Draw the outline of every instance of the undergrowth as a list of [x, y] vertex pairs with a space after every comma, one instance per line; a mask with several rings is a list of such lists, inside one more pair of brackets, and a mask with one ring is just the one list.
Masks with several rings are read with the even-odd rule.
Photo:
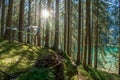
[[55, 80], [54, 71], [53, 69], [49, 68], [38, 68], [32, 67], [34, 68], [31, 68], [28, 72], [21, 75], [20, 76], [17, 80]]
[[[36, 68], [32, 66], [34, 65], [36, 60], [38, 57], [42, 57], [47, 55], [51, 52], [54, 52], [51, 50], [46, 48], [42, 48], [26, 44], [15, 42], [8, 42], [10, 41], [0, 39], [0, 70], [1, 70], [9, 74], [15, 73], [19, 73], [20, 71], [19, 78], [18, 76], [17, 80], [55, 80], [54, 75], [54, 70], [50, 68]], [[82, 65], [77, 66], [77, 68], [74, 66], [73, 65], [71, 60], [65, 52], [63, 55], [63, 56], [65, 60], [64, 63], [64, 72], [65, 80], [77, 80], [77, 69], [85, 79], [86, 80], [120, 80], [120, 76], [116, 74], [109, 73], [99, 70], [93, 68], [88, 66], [87, 67], [83, 67]], [[4, 75], [0, 73], [0, 80], [1, 80], [1, 76], [3, 76]], [[28, 70], [27, 72], [23, 72], [26, 70]]]

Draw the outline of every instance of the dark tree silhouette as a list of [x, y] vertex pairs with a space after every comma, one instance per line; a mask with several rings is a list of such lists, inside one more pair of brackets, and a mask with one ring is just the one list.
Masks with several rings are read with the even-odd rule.
[[81, 42], [80, 44], [81, 40], [81, 0], [79, 0], [79, 17], [78, 30], [78, 47], [77, 60], [77, 64], [81, 63], [80, 62], [80, 58], [81, 58], [80, 54]]
[[2, 8], [1, 21], [1, 35], [3, 38], [3, 32], [4, 34], [3, 30], [4, 31], [5, 19], [5, 0], [1, 0], [2, 2]]
[[[46, 20], [46, 34], [45, 43], [45, 47], [49, 47], [49, 28], [50, 30], [49, 26], [50, 28], [49, 21], [49, 16]], [[51, 0], [47, 0], [47, 10], [50, 11], [50, 8]]]
[[29, 5], [28, 18], [28, 26], [27, 33], [28, 31], [27, 38], [27, 43], [30, 43], [30, 33], [29, 35], [30, 31], [31, 21], [31, 0], [29, 0]]
[[13, 4], [13, 0], [9, 0], [8, 12], [6, 22], [6, 30], [4, 36], [5, 39], [10, 40], [11, 40], [11, 29], [12, 17], [12, 12]]
[[58, 46], [59, 42], [59, 0], [56, 0], [56, 5], [55, 18], [55, 35], [53, 48], [55, 50], [57, 50], [59, 45]]
[[19, 21], [19, 26], [18, 30], [19, 28], [18, 38], [19, 42], [23, 42], [23, 34], [22, 30], [23, 32], [24, 19], [24, 6], [25, 0], [21, 0], [20, 3], [20, 8]]
[[67, 33], [68, 31], [67, 35], [68, 33], [67, 38], [67, 53], [70, 57], [71, 56], [70, 49], [70, 35], [71, 37], [70, 32], [70, 28], [71, 24], [70, 26], [71, 22], [70, 24], [71, 20], [71, 0], [66, 1], [68, 2], [67, 6], [68, 4], [68, 29]]

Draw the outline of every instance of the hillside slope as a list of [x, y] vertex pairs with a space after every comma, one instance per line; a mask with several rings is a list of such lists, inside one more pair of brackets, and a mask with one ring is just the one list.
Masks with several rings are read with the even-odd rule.
[[[34, 78], [36, 78], [40, 80], [47, 80], [45, 79], [51, 80], [55, 80], [53, 73], [55, 71], [50, 68], [39, 68], [39, 69], [34, 67], [34, 65], [36, 61], [37, 58], [41, 57], [46, 56], [50, 53], [54, 52], [53, 50], [45, 48], [42, 48], [26, 44], [14, 42], [12, 42], [0, 40], [0, 80], [5, 80], [6, 74], [10, 75], [11, 76], [17, 80], [34, 80]], [[98, 70], [95, 69], [88, 66], [87, 67], [83, 67], [82, 65], [75, 67], [71, 64], [72, 62], [68, 56], [66, 55], [65, 54], [64, 59], [65, 57], [64, 68], [65, 66], [64, 71], [65, 80], [79, 80], [77, 79], [86, 80], [120, 80], [120, 76], [116, 74], [113, 74]], [[5, 72], [5, 74], [4, 73], [2, 72]]]

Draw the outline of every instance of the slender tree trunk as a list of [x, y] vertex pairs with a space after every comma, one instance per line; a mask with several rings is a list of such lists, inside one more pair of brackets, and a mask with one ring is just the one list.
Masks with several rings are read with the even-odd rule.
[[87, 33], [88, 37], [88, 65], [91, 65], [91, 30], [90, 17], [90, 8], [91, 8], [90, 4], [90, 0], [87, 0], [86, 3], [86, 13], [87, 13], [86, 17], [87, 15], [86, 20], [86, 25], [88, 28], [88, 35]]
[[71, 10], [70, 12], [71, 8], [71, 0], [68, 0], [68, 30], [67, 43], [67, 53], [70, 57], [71, 56], [70, 49], [70, 26], [71, 28], [70, 24], [71, 20], [70, 22], [71, 18]]
[[31, 21], [31, 0], [29, 0], [29, 6], [28, 19], [28, 28], [27, 33], [28, 31], [27, 36], [27, 43], [30, 43], [30, 33], [29, 35], [30, 31]]
[[87, 59], [87, 51], [88, 53], [88, 63], [90, 66], [91, 56], [91, 44], [90, 31], [90, 0], [86, 0], [86, 32], [85, 39], [85, 43], [84, 56], [84, 60], [83, 65], [86, 65]]
[[5, 0], [1, 0], [2, 2], [2, 9], [1, 22], [1, 37], [3, 37], [4, 30], [5, 20]]
[[39, 5], [39, 19], [38, 23], [39, 21], [39, 26], [38, 30], [37, 39], [38, 44], [36, 45], [41, 46], [41, 34], [40, 36], [41, 30], [41, 0], [40, 0]]
[[[34, 25], [37, 26], [37, 0], [35, 0], [35, 14], [34, 17], [35, 15]], [[34, 34], [34, 45], [37, 45], [37, 34]]]
[[[95, 47], [94, 60], [94, 67], [97, 68], [97, 63], [98, 51], [98, 5], [96, 8], [96, 14], [97, 16], [95, 29], [95, 39], [96, 37], [95, 42]], [[96, 2], [97, 6], [98, 4], [98, 0]]]
[[34, 24], [36, 27], [37, 23], [37, 0], [35, 0], [35, 6], [34, 4], [35, 9], [35, 13], [34, 18], [35, 16]]
[[[0, 15], [2, 15], [2, 8], [1, 10], [2, 6], [2, 0], [0, 0]], [[0, 16], [0, 26], [1, 28], [1, 23], [2, 21], [1, 20], [2, 18]], [[0, 35], [1, 38], [3, 36], [1, 35]], [[1, 33], [0, 32], [0, 34], [1, 34]]]
[[9, 0], [8, 12], [6, 22], [6, 30], [4, 36], [5, 39], [10, 40], [11, 40], [11, 30], [12, 18], [12, 14], [13, 4], [13, 0]]
[[85, 37], [84, 50], [84, 56], [83, 65], [86, 66], [87, 58], [88, 46], [88, 37], [89, 25], [89, 20], [88, 13], [89, 15], [88, 11], [89, 13], [88, 8], [88, 0], [86, 0], [86, 32]]
[[81, 46], [82, 46], [81, 59], [81, 64], [83, 61], [84, 54], [83, 56], [84, 52], [84, 6], [83, 8], [84, 4], [82, 4], [81, 8], [82, 12], [81, 10], [82, 14], [82, 17], [81, 15], [82, 19], [81, 23], [82, 25], [81, 26], [82, 32], [81, 30], [82, 34], [82, 42]]
[[93, 15], [94, 17], [93, 11], [94, 5], [93, 7], [94, 1], [94, 0], [91, 2], [91, 12], [90, 10], [91, 16], [91, 20], [90, 18], [91, 24], [91, 62], [90, 62], [92, 66], [93, 62], [93, 58], [94, 54], [93, 56], [94, 47], [93, 49], [94, 43], [94, 29], [93, 18], [94, 20]]
[[2, 2], [2, 1], [3, 0], [0, 0], [0, 11], [3, 3]]
[[59, 45], [59, 0], [56, 0], [56, 5], [55, 18], [55, 33], [54, 44], [53, 49], [57, 50]]
[[[49, 31], [50, 27], [49, 22], [49, 16], [46, 20], [46, 34], [45, 43], [45, 47], [49, 47]], [[51, 0], [48, 0], [47, 3], [47, 10], [50, 11], [50, 6]]]
[[87, 44], [87, 31], [88, 31], [86, 27], [85, 41], [84, 46], [84, 54], [83, 65], [85, 66], [86, 65], [87, 57], [87, 49], [88, 51]]
[[66, 40], [67, 36], [67, 0], [65, 0], [64, 5], [64, 9], [65, 13], [64, 14], [64, 50], [66, 53], [66, 44], [67, 38]]
[[72, 50], [72, 40], [73, 34], [72, 36], [73, 31], [73, 27], [71, 26], [73, 26], [72, 21], [73, 17], [72, 14], [73, 16], [73, 11], [72, 6], [73, 4], [71, 0], [70, 5], [70, 20], [69, 23], [70, 27], [69, 31], [70, 29], [69, 33], [70, 37], [69, 35], [69, 41], [70, 45], [69, 49], [70, 51], [69, 52], [71, 56]]
[[20, 3], [20, 8], [19, 21], [19, 31], [18, 36], [19, 42], [23, 42], [23, 34], [22, 30], [23, 32], [24, 20], [24, 6], [25, 0], [21, 0]]
[[80, 54], [81, 44], [81, 0], [79, 0], [79, 17], [78, 30], [78, 47], [77, 60], [77, 64], [81, 63], [80, 62], [80, 58], [81, 58]]

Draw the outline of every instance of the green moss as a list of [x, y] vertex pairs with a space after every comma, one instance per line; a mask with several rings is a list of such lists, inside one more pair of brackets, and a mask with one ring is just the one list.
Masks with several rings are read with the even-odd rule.
[[89, 66], [84, 66], [84, 68], [81, 64], [79, 67], [78, 65], [78, 69], [79, 71], [86, 80], [120, 80], [120, 76], [116, 74], [109, 73], [96, 69]]
[[0, 70], [10, 73], [14, 73], [18, 72], [23, 71], [31, 67], [32, 67], [32, 64], [33, 66], [35, 62], [38, 57], [42, 57], [47, 55], [53, 50], [50, 50], [46, 48], [42, 48], [26, 44], [19, 43], [15, 42], [10, 42], [6, 40], [1, 40], [0, 38]]
[[21, 75], [20, 76], [17, 80], [55, 80], [54, 72], [55, 71], [49, 68], [31, 68], [28, 72]]
[[[31, 75], [34, 79], [34, 77], [38, 78], [43, 77], [43, 80], [48, 80], [50, 79], [44, 79], [45, 77], [50, 78], [51, 78], [51, 80], [54, 80], [53, 71], [48, 68], [44, 68], [40, 69], [36, 68], [32, 68], [37, 58], [40, 57], [38, 58], [48, 55], [50, 53], [55, 52], [51, 50], [46, 48], [42, 48], [26, 44], [24, 44], [16, 42], [10, 42], [6, 40], [5, 41], [1, 39], [0, 40], [0, 70], [4, 71], [8, 73], [11, 73], [24, 72], [24, 70], [29, 70], [27, 69], [31, 70], [26, 73], [22, 74], [20, 78], [20, 79], [23, 80], [31, 80], [29, 79], [25, 79], [30, 77], [31, 79]], [[65, 53], [64, 52], [63, 56], [65, 59], [64, 68], [65, 66], [65, 80], [77, 80], [77, 70], [81, 73], [81, 77], [82, 75], [85, 79], [86, 80], [120, 80], [120, 76], [116, 74], [113, 74], [98, 70], [88, 66], [84, 67], [81, 65], [80, 64], [77, 68], [71, 64], [72, 62], [69, 56]], [[45, 74], [38, 75], [39, 72], [40, 74], [42, 70], [45, 70]], [[0, 73], [0, 76], [4, 75]], [[24, 77], [24, 79], [21, 78], [22, 77]], [[46, 73], [46, 77], [45, 75]], [[35, 75], [32, 75], [33, 74]]]

